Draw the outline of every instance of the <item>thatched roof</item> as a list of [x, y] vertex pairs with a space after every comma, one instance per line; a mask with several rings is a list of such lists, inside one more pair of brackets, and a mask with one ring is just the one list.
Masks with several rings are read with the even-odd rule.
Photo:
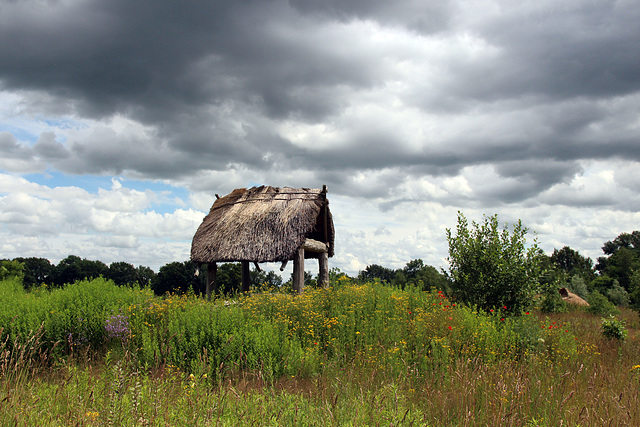
[[[260, 186], [247, 189], [236, 189], [226, 196], [217, 199], [194, 235], [191, 251], [191, 260], [200, 263], [241, 261], [264, 262], [280, 262], [292, 260], [298, 248], [309, 238], [328, 244], [328, 256], [334, 256], [334, 227], [326, 196], [326, 188], [322, 190], [316, 189]], [[317, 253], [305, 251], [305, 258], [318, 257]]]
[[579, 296], [569, 291], [565, 288], [560, 288], [559, 292], [563, 300], [568, 303], [571, 304], [583, 306], [589, 306], [589, 303], [585, 300]]

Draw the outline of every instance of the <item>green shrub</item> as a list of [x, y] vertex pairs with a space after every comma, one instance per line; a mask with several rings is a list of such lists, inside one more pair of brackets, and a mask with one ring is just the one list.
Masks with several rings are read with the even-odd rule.
[[520, 314], [529, 307], [538, 288], [538, 280], [540, 273], [540, 251], [535, 240], [532, 246], [527, 247], [525, 236], [529, 230], [519, 221], [513, 225], [511, 233], [506, 225], [500, 231], [497, 215], [489, 217], [485, 216], [482, 225], [472, 221], [471, 228], [462, 213], [458, 211], [458, 222], [455, 236], [447, 229], [447, 239], [449, 246], [449, 276], [452, 282], [452, 295], [460, 301], [470, 305], [475, 305], [484, 310], [499, 309], [506, 306], [509, 313]]
[[619, 310], [615, 306], [609, 299], [596, 290], [590, 293], [588, 298], [589, 306], [587, 309], [587, 311], [593, 314], [599, 315], [610, 316], [619, 314]]
[[606, 338], [611, 339], [616, 339], [621, 341], [625, 340], [628, 335], [628, 332], [625, 327], [625, 322], [617, 319], [612, 316], [608, 318], [602, 318], [602, 333]]
[[577, 295], [586, 300], [589, 292], [588, 291], [585, 281], [582, 276], [576, 274], [576, 275], [572, 276], [569, 287], [572, 292]]
[[567, 312], [567, 305], [560, 295], [558, 287], [553, 283], [546, 285], [543, 295], [543, 297], [540, 308], [541, 312], [546, 313], [552, 313]]
[[628, 307], [630, 300], [628, 292], [619, 284], [616, 279], [612, 288], [607, 291], [606, 295], [613, 304], [617, 306]]
[[13, 277], [15, 277], [22, 281], [24, 274], [24, 265], [18, 261], [14, 261], [2, 260], [0, 263], [0, 280], [4, 280]]

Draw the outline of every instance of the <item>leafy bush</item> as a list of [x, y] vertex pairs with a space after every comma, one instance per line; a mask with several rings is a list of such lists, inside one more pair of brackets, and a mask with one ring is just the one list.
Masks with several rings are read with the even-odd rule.
[[629, 332], [626, 330], [624, 321], [616, 319], [612, 315], [608, 318], [602, 318], [602, 333], [606, 338], [611, 339], [616, 339], [621, 341], [625, 340]]
[[0, 263], [0, 280], [3, 280], [15, 277], [22, 281], [24, 275], [24, 265], [18, 261], [14, 261], [2, 260]]
[[588, 298], [589, 306], [587, 309], [587, 311], [593, 314], [606, 316], [615, 315], [619, 314], [619, 310], [615, 306], [614, 304], [609, 301], [609, 299], [596, 290], [590, 293]]
[[571, 279], [569, 287], [572, 292], [577, 295], [586, 300], [589, 292], [586, 285], [585, 281], [583, 277], [579, 275], [574, 275]]
[[606, 295], [613, 304], [617, 306], [628, 307], [630, 300], [628, 292], [617, 282], [619, 281], [614, 281], [613, 287], [607, 291]]
[[553, 283], [549, 283], [545, 288], [542, 301], [540, 308], [541, 312], [546, 313], [550, 313], [567, 312], [567, 305], [560, 295], [558, 287]]
[[506, 306], [511, 313], [520, 314], [529, 306], [538, 287], [538, 279], [540, 272], [540, 252], [536, 241], [528, 248], [525, 237], [528, 231], [519, 220], [513, 227], [512, 232], [505, 226], [500, 232], [497, 215], [489, 217], [485, 216], [482, 224], [473, 222], [471, 228], [463, 214], [459, 211], [455, 237], [447, 228], [447, 238], [449, 246], [449, 276], [452, 282], [452, 292], [454, 297], [465, 303], [475, 305], [486, 311]]

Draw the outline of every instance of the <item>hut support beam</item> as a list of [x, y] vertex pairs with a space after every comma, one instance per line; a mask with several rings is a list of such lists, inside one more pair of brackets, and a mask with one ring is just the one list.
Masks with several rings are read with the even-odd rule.
[[241, 264], [241, 274], [242, 288], [242, 292], [248, 292], [250, 288], [250, 269], [249, 262], [247, 261], [242, 261]]
[[217, 293], [217, 285], [216, 281], [217, 277], [217, 264], [214, 262], [207, 264], [206, 279], [206, 293], [207, 301], [211, 301], [211, 291], [213, 287], [214, 293]]
[[301, 247], [296, 251], [294, 259], [293, 272], [293, 286], [294, 292], [302, 293], [304, 286], [304, 249]]
[[318, 261], [319, 267], [319, 284], [324, 288], [328, 288], [329, 284], [328, 256], [328, 252], [322, 252], [319, 257]]

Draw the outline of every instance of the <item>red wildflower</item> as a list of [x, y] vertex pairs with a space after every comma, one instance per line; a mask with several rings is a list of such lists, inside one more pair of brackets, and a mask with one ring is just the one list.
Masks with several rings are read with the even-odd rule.
[[503, 309], [505, 309], [506, 311], [507, 307], [506, 304], [505, 306], [504, 304]]
[[452, 330], [452, 326], [448, 326], [448, 329], [451, 330]]

